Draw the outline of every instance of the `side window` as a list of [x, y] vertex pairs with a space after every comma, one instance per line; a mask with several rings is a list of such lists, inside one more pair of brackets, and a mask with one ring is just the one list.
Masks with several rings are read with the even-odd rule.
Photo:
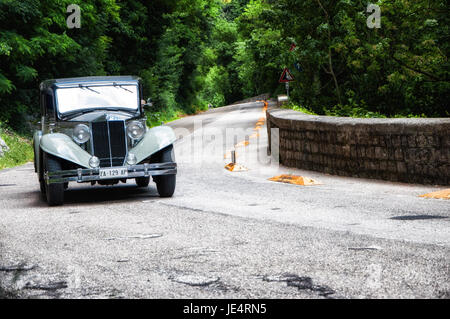
[[52, 119], [55, 117], [55, 109], [53, 96], [51, 93], [47, 92], [46, 91], [43, 95], [43, 100], [44, 112], [45, 116], [46, 116]]
[[41, 116], [45, 116], [46, 115], [45, 106], [45, 95], [42, 91], [40, 94], [40, 102]]

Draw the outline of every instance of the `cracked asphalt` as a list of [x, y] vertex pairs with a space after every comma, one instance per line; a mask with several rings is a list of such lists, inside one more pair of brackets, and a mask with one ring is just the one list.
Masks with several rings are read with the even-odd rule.
[[[225, 107], [169, 123], [180, 137], [175, 146], [179, 170], [174, 198], [158, 198], [154, 182], [146, 189], [138, 188], [131, 182], [112, 187], [71, 184], [65, 195], [65, 206], [49, 208], [40, 198], [38, 182], [31, 163], [17, 168], [0, 171], [0, 296], [32, 298], [450, 298], [450, 201], [421, 198], [417, 196], [443, 188], [332, 176], [279, 166], [266, 155], [267, 137], [265, 126], [258, 130], [256, 124], [264, 114], [263, 103], [254, 102]], [[282, 174], [294, 174], [313, 178], [322, 184], [308, 187], [271, 182], [268, 178]], [[241, 172], [230, 172], [223, 168], [231, 160], [225, 156], [234, 146], [247, 139], [250, 144], [236, 148], [237, 162], [249, 170]]]

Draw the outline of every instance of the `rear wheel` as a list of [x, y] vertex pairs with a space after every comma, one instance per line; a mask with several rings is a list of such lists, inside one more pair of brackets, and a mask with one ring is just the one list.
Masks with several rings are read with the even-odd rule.
[[[154, 176], [153, 179], [156, 183], [158, 192], [161, 197], [172, 197], [174, 193], [176, 184], [176, 174], [170, 175]], [[173, 149], [173, 145], [170, 146], [159, 152], [157, 159], [159, 163], [175, 162], [175, 159]]]
[[[64, 183], [55, 183], [49, 184], [44, 181], [45, 187], [45, 191], [47, 202], [50, 206], [58, 206], [63, 204], [64, 200]], [[43, 168], [44, 174], [50, 172], [61, 171], [62, 169], [61, 165], [61, 161], [57, 158], [49, 154], [44, 153], [43, 164]]]

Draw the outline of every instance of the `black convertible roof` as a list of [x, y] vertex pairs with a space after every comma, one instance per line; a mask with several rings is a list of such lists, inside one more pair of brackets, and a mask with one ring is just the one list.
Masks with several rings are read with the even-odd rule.
[[85, 84], [90, 83], [90, 84], [102, 82], [109, 83], [114, 83], [112, 82], [121, 83], [128, 83], [132, 82], [137, 83], [142, 79], [138, 78], [140, 77], [127, 75], [128, 76], [98, 76], [84, 77], [70, 78], [52, 79], [44, 81], [39, 85], [41, 90], [50, 88], [54, 87], [71, 86], [76, 86], [79, 84]]

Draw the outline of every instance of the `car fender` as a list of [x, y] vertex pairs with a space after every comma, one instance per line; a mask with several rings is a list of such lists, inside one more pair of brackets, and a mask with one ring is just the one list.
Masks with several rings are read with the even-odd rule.
[[34, 133], [33, 139], [34, 159], [34, 165], [35, 171], [36, 173], [40, 172], [40, 153], [39, 148], [40, 142], [42, 135], [42, 131], [39, 130]]
[[137, 157], [137, 163], [142, 162], [150, 156], [162, 149], [172, 144], [176, 141], [176, 137], [173, 129], [167, 126], [159, 126], [148, 129], [145, 135], [139, 143], [133, 148], [129, 151]]
[[46, 134], [41, 137], [40, 143], [40, 147], [44, 152], [74, 163], [79, 165], [85, 168], [90, 168], [89, 163], [89, 159], [93, 156], [84, 150], [77, 144], [68, 136], [64, 134], [60, 133], [53, 133], [49, 134]]

